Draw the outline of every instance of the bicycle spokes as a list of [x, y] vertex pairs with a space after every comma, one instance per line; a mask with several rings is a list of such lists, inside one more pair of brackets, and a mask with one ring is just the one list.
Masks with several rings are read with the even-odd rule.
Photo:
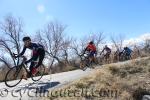
[[35, 75], [31, 75], [31, 77], [33, 81], [37, 81], [40, 80], [45, 73], [45, 69], [44, 65], [40, 65], [37, 69], [37, 71]]
[[9, 87], [13, 87], [20, 83], [22, 79], [22, 75], [23, 71], [21, 67], [19, 70], [16, 66], [14, 67], [12, 67], [7, 73], [5, 79], [5, 84]]

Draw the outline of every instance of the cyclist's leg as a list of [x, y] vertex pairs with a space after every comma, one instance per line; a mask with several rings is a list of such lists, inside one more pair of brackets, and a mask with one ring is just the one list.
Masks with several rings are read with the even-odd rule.
[[92, 62], [95, 62], [94, 58], [95, 52], [94, 51], [90, 53], [89, 60], [90, 67], [94, 68], [92, 64], [94, 63]]
[[93, 52], [92, 62], [95, 62], [93, 63], [98, 64], [96, 57], [96, 52], [97, 51]]
[[109, 53], [107, 53], [106, 62], [108, 65], [109, 61]]
[[95, 55], [94, 55], [92, 60], [94, 60], [92, 61], [96, 64], [98, 64], [98, 62]]
[[96, 54], [92, 51], [89, 55], [89, 62], [92, 63], [94, 59], [94, 54]]
[[128, 56], [128, 60], [132, 59], [131, 58], [131, 53], [129, 51]]
[[109, 55], [107, 51], [105, 58], [105, 62], [107, 65], [108, 61], [108, 57]]
[[122, 52], [119, 52], [119, 56], [118, 54], [119, 58], [119, 61], [121, 61], [122, 57]]
[[105, 64], [106, 60], [106, 54], [103, 54], [102, 60], [102, 64]]
[[31, 76], [33, 72], [35, 64], [35, 62], [38, 58], [38, 54], [34, 54], [36, 55], [33, 55], [32, 59], [33, 57], [33, 59], [31, 63], [29, 68], [30, 70], [29, 75]]
[[106, 64], [107, 63], [108, 55], [108, 51], [104, 56], [104, 63]]
[[91, 51], [86, 58], [85, 60], [86, 64], [86, 66], [89, 66], [90, 65], [91, 57]]
[[129, 52], [126, 52], [126, 60], [129, 60]]
[[39, 59], [38, 64], [34, 67], [37, 68], [42, 64], [42, 63], [45, 56], [45, 51], [44, 50], [40, 50], [39, 55]]

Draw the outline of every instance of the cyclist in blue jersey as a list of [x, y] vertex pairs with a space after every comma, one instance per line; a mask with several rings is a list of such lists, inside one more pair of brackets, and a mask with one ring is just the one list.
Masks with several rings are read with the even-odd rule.
[[124, 48], [123, 52], [128, 59], [132, 58], [131, 57], [131, 53], [134, 52], [128, 47], [124, 47]]

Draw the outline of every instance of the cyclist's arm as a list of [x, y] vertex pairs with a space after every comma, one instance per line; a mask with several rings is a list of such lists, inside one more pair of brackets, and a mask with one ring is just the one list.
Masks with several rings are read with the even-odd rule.
[[87, 47], [83, 50], [83, 54], [87, 51]]
[[122, 50], [123, 54], [125, 51], [126, 50]]
[[105, 48], [101, 51], [100, 55], [104, 52]]
[[25, 53], [26, 49], [26, 48], [25, 45], [22, 51], [17, 57], [23, 56], [22, 55]]
[[118, 54], [118, 52], [117, 50], [114, 54], [114, 55]]
[[87, 46], [84, 50], [84, 52], [86, 52], [88, 48]]
[[25, 62], [26, 64], [32, 61], [33, 59], [33, 57], [31, 58]]

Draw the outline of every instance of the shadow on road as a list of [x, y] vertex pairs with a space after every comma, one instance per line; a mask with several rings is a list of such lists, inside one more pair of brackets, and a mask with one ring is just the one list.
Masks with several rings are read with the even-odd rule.
[[56, 86], [60, 84], [60, 82], [44, 82], [40, 81], [36, 83], [35, 82], [22, 86], [17, 87], [15, 90], [16, 92], [19, 91], [24, 90], [28, 90], [33, 92], [35, 89], [35, 92], [41, 92], [39, 93], [43, 92], [43, 93], [47, 91], [47, 90]]

